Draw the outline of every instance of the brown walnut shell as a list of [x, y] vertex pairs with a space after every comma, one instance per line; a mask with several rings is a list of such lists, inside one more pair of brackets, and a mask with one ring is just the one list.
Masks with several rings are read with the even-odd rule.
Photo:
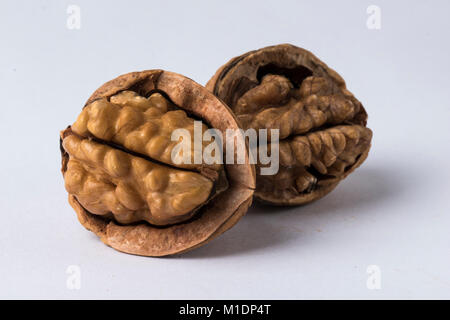
[[257, 164], [257, 186], [254, 197], [264, 202], [277, 205], [300, 205], [319, 199], [330, 192], [366, 159], [371, 145], [372, 131], [366, 127], [367, 114], [361, 103], [347, 90], [344, 80], [333, 70], [307, 50], [287, 44], [283, 44], [249, 52], [234, 58], [220, 68], [208, 82], [205, 87], [226, 103], [233, 111], [244, 129], [279, 129], [279, 171], [274, 175], [261, 175], [259, 170], [261, 165]]
[[203, 129], [213, 128], [223, 133], [228, 129], [239, 129], [238, 123], [230, 109], [206, 89], [190, 79], [178, 74], [161, 70], [128, 73], [106, 83], [93, 93], [86, 103], [76, 122], [60, 133], [62, 160], [62, 171], [69, 196], [69, 202], [76, 212], [79, 220], [84, 227], [98, 235], [104, 243], [122, 252], [146, 256], [161, 256], [185, 252], [208, 242], [230, 228], [244, 215], [251, 203], [255, 185], [254, 166], [249, 163], [247, 153], [245, 164], [176, 164], [167, 156], [174, 147], [169, 137], [172, 130], [181, 127], [192, 130], [193, 120], [202, 120]]

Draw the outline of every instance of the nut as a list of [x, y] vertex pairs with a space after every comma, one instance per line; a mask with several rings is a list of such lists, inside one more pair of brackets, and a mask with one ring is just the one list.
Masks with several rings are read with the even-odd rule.
[[257, 186], [254, 196], [262, 201], [278, 205], [298, 205], [316, 200], [332, 191], [342, 179], [346, 177], [366, 159], [371, 145], [372, 131], [366, 127], [367, 114], [362, 105], [346, 88], [344, 80], [333, 70], [308, 51], [288, 44], [283, 44], [249, 52], [233, 59], [219, 69], [206, 85], [208, 89], [225, 102], [233, 110], [244, 129], [279, 129], [279, 172], [274, 175], [259, 175], [262, 164], [257, 164]]
[[[75, 122], [61, 133], [62, 170], [70, 203], [77, 213], [79, 220], [85, 227], [98, 235], [103, 242], [120, 251], [147, 256], [160, 256], [183, 252], [204, 244], [234, 225], [245, 213], [251, 202], [255, 181], [254, 169], [247, 159], [246, 164], [225, 164], [194, 161], [198, 151], [191, 140], [191, 161], [179, 163], [172, 159], [172, 152], [179, 141], [171, 141], [173, 130], [182, 129], [193, 132], [195, 119], [202, 119], [201, 132], [205, 132], [210, 127], [220, 131], [239, 128], [231, 111], [220, 101], [204, 88], [189, 79], [177, 74], [160, 70], [147, 70], [123, 75], [105, 84], [91, 96]], [[212, 142], [203, 142], [204, 148]]]

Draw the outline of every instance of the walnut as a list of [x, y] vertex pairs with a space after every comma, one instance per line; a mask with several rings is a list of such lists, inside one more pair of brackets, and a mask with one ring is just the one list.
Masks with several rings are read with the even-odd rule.
[[346, 88], [344, 80], [333, 70], [308, 51], [288, 44], [283, 44], [249, 52], [233, 59], [219, 69], [206, 85], [208, 89], [225, 102], [233, 110], [244, 129], [279, 129], [279, 153], [280, 168], [276, 175], [261, 175], [259, 169], [263, 166], [257, 163], [257, 186], [255, 197], [264, 202], [279, 205], [297, 205], [307, 203], [318, 199], [332, 191], [342, 179], [346, 177], [366, 159], [371, 145], [372, 131], [366, 127], [367, 114], [362, 105]]
[[[199, 163], [193, 160], [200, 151], [191, 143], [191, 161], [179, 162], [172, 159], [172, 152], [178, 141], [172, 141], [171, 134], [176, 129], [183, 129], [194, 133], [194, 120], [202, 120], [201, 129], [202, 134], [210, 127], [220, 131], [239, 128], [231, 111], [220, 101], [204, 88], [189, 79], [177, 74], [160, 70], [151, 70], [125, 74], [105, 84], [90, 97], [76, 121], [61, 133], [62, 170], [70, 203], [75, 210], [81, 223], [99, 236], [104, 243], [120, 251], [147, 256], [160, 256], [183, 252], [206, 243], [231, 227], [244, 215], [251, 202], [255, 181], [254, 169], [247, 159], [245, 164]], [[212, 142], [201, 141], [204, 146]]]

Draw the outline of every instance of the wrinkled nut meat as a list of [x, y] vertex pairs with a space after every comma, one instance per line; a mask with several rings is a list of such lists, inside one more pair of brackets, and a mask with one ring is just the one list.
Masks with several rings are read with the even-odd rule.
[[[255, 182], [254, 169], [247, 159], [246, 164], [195, 164], [194, 157], [200, 151], [194, 148], [194, 120], [202, 120], [202, 132], [212, 127], [223, 132], [227, 129], [238, 129], [237, 123], [231, 111], [211, 93], [191, 80], [180, 75], [160, 70], [151, 70], [123, 75], [105, 84], [92, 95], [75, 122], [61, 133], [62, 169], [70, 203], [75, 210], [81, 223], [100, 237], [103, 242], [118, 250], [129, 253], [150, 256], [159, 256], [183, 252], [205, 243], [234, 225], [250, 206]], [[187, 129], [191, 134], [191, 163], [174, 162], [170, 154], [179, 141], [171, 141], [171, 134], [176, 129]]]
[[333, 70], [308, 51], [288, 44], [265, 48], [247, 53], [233, 59], [219, 69], [206, 85], [208, 89], [225, 102], [234, 112], [244, 129], [279, 129], [279, 172], [274, 175], [259, 175], [261, 165], [257, 164], [257, 188], [254, 196], [265, 202], [280, 205], [298, 205], [316, 200], [333, 190], [337, 184], [362, 163], [366, 158], [370, 149], [372, 134], [371, 130], [366, 128], [367, 114], [362, 105], [346, 88], [344, 80]]

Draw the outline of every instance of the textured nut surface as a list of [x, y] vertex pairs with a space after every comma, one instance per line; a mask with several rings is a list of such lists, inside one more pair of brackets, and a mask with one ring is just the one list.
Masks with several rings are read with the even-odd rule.
[[[103, 141], [112, 142], [122, 146], [131, 151], [144, 155], [161, 162], [180, 167], [201, 170], [202, 167], [208, 167], [212, 170], [221, 170], [221, 164], [208, 165], [204, 164], [194, 164], [194, 157], [201, 157], [201, 152], [194, 148], [194, 119], [187, 116], [185, 111], [178, 109], [159, 93], [152, 94], [148, 99], [130, 91], [123, 91], [111, 97], [109, 102], [106, 98], [96, 100], [85, 107], [72, 127], [74, 132], [82, 136], [92, 136]], [[179, 141], [171, 141], [172, 132], [176, 129], [186, 129], [191, 135], [191, 163], [174, 164], [171, 157], [172, 150]], [[201, 135], [209, 128], [202, 122]], [[204, 146], [211, 142], [203, 142]]]
[[311, 53], [303, 49], [288, 45], [279, 45], [250, 52], [233, 59], [218, 70], [206, 87], [227, 103], [236, 114], [244, 129], [279, 129], [280, 170], [277, 174], [270, 176], [257, 175], [257, 189], [254, 195], [264, 201], [274, 204], [296, 205], [316, 200], [329, 192], [344, 178], [364, 161], [370, 148], [372, 133], [370, 129], [366, 128], [367, 115], [362, 105], [346, 88], [344, 80], [333, 70], [328, 67]]
[[[110, 97], [96, 100], [86, 106], [71, 127], [72, 134], [64, 138], [62, 146], [70, 157], [65, 175], [65, 185], [68, 192], [74, 195], [81, 204], [91, 213], [113, 218], [123, 224], [145, 221], [155, 225], [167, 225], [187, 220], [195, 214], [195, 210], [213, 196], [214, 180], [218, 178], [218, 171], [222, 170], [222, 164], [174, 164], [171, 153], [178, 141], [171, 141], [171, 133], [177, 129], [186, 129], [191, 135], [191, 163], [194, 163], [194, 154], [199, 151], [194, 148], [194, 119], [187, 116], [186, 112], [178, 108], [159, 93], [152, 93], [148, 99], [132, 91], [124, 90]], [[177, 170], [176, 167], [202, 172], [209, 169], [208, 173], [213, 180], [199, 173], [183, 170]], [[132, 155], [126, 152], [132, 152], [149, 157], [146, 159]], [[201, 133], [209, 128], [202, 122]], [[97, 142], [91, 141], [90, 137], [95, 138]], [[150, 160], [157, 160], [160, 165]]]
[[70, 156], [65, 174], [65, 183], [67, 191], [75, 196], [82, 205], [90, 212], [100, 215], [113, 215], [116, 221], [126, 224], [143, 220], [156, 225], [168, 225], [186, 219], [193, 215], [195, 208], [206, 202], [213, 188], [213, 182], [199, 173], [181, 170], [163, 166], [92, 141], [87, 139], [81, 139], [74, 135], [70, 135], [63, 140], [63, 146]]
[[[237, 121], [228, 107], [207, 90], [186, 77], [162, 70], [150, 70], [126, 74], [104, 84], [89, 99], [74, 124], [61, 132], [62, 171], [65, 179], [65, 187], [69, 194], [69, 202], [76, 212], [79, 220], [86, 228], [97, 234], [104, 243], [118, 250], [129, 253], [150, 256], [160, 256], [184, 252], [206, 243], [233, 226], [245, 213], [250, 204], [255, 186], [254, 167], [250, 165], [246, 154], [244, 164], [196, 163], [181, 163], [172, 161], [171, 153], [178, 141], [171, 141], [172, 130], [185, 128], [193, 140], [194, 131], [203, 133], [210, 127], [223, 133], [228, 129], [239, 129]], [[191, 161], [195, 158], [194, 144], [191, 139]], [[194, 120], [201, 120], [202, 124], [194, 128]], [[214, 142], [206, 141], [204, 147]]]

